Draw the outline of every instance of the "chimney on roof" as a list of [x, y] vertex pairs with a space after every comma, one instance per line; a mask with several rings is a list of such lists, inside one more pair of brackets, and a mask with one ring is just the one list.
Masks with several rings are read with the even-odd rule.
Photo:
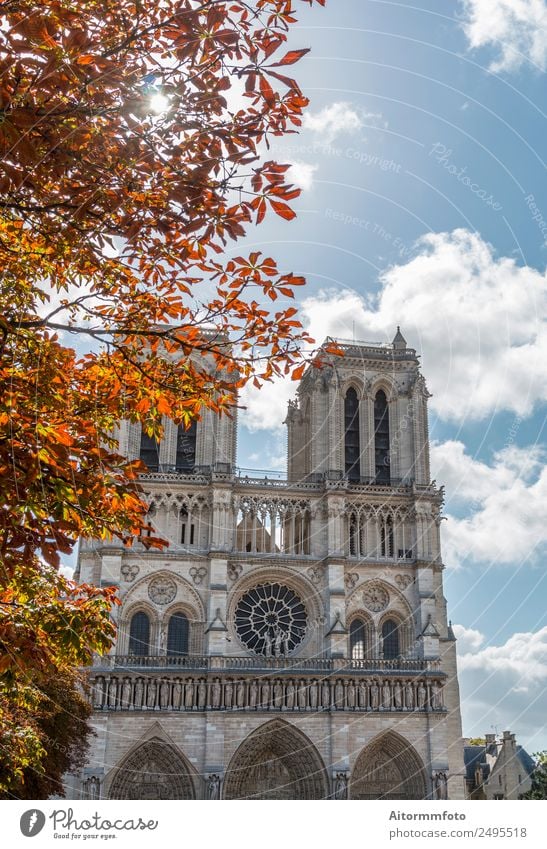
[[400, 330], [400, 326], [397, 326], [397, 331], [392, 343], [395, 350], [403, 350], [407, 348], [407, 343]]

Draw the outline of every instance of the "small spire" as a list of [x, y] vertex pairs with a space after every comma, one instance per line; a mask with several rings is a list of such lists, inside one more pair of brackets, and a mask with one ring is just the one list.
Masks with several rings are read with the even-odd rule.
[[406, 349], [407, 345], [406, 339], [405, 339], [400, 330], [400, 326], [397, 326], [397, 332], [394, 338], [392, 343], [394, 348], [398, 350]]

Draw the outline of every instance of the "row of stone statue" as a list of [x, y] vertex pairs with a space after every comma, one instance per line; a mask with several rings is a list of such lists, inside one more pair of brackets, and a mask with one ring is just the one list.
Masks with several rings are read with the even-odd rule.
[[109, 710], [163, 710], [231, 710], [235, 709], [260, 710], [280, 709], [293, 710], [443, 710], [442, 684], [438, 681], [424, 678], [403, 680], [375, 679], [290, 679], [278, 678], [207, 680], [203, 678], [159, 678], [104, 676], [98, 675], [93, 682], [93, 704], [96, 709]]

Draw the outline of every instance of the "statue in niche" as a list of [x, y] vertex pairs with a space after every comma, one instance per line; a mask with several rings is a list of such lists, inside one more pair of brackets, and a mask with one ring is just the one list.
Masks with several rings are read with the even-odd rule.
[[126, 677], [123, 682], [122, 689], [122, 696], [121, 701], [123, 709], [128, 709], [131, 705], [131, 692], [132, 688], [130, 679]]
[[343, 800], [347, 799], [348, 782], [347, 777], [347, 773], [343, 772], [338, 772], [335, 777], [334, 788], [334, 798], [338, 800]]
[[346, 697], [347, 701], [347, 707], [350, 709], [354, 709], [356, 705], [356, 691], [355, 686], [351, 678], [347, 687]]
[[262, 709], [269, 709], [270, 705], [270, 700], [271, 690], [270, 683], [267, 679], [263, 682], [261, 695], [262, 697]]
[[187, 710], [192, 710], [194, 706], [194, 698], [195, 690], [194, 679], [190, 678], [186, 680], [185, 687], [185, 706]]
[[286, 706], [288, 710], [294, 710], [295, 704], [295, 690], [293, 681], [289, 680], [286, 686]]
[[207, 698], [207, 691], [206, 684], [204, 679], [200, 679], [198, 685], [198, 707], [200, 710], [204, 710], [206, 706]]
[[309, 694], [310, 706], [312, 710], [317, 709], [318, 703], [318, 683], [315, 678], [309, 688]]
[[339, 678], [335, 683], [334, 693], [335, 705], [336, 709], [344, 709], [344, 687], [342, 682]]
[[221, 693], [221, 686], [220, 681], [217, 677], [211, 686], [211, 704], [213, 709], [220, 709]]
[[324, 681], [321, 688], [321, 697], [322, 707], [325, 709], [329, 709], [331, 705], [330, 700], [330, 686], [328, 682]]
[[255, 680], [253, 680], [250, 685], [249, 690], [249, 707], [252, 709], [256, 709], [258, 698], [258, 688], [257, 684]]
[[104, 692], [104, 687], [105, 681], [103, 676], [98, 676], [95, 680], [93, 691], [94, 695], [93, 704], [94, 708], [98, 709], [102, 708], [103, 704]]
[[229, 680], [225, 682], [224, 691], [224, 705], [226, 709], [232, 709], [233, 693], [233, 683]]
[[134, 697], [134, 707], [137, 709], [142, 709], [143, 704], [144, 692], [144, 683], [142, 678], [138, 678], [135, 684]]
[[173, 685], [173, 709], [180, 710], [182, 703], [182, 684], [181, 680], [177, 678]]
[[305, 681], [301, 679], [298, 686], [297, 696], [298, 706], [299, 710], [305, 710], [307, 706], [307, 687]]
[[170, 698], [170, 687], [169, 683], [166, 678], [162, 678], [160, 686], [160, 707], [163, 709], [167, 709], [169, 706]]
[[264, 641], [264, 653], [265, 657], [272, 657], [272, 640], [270, 636], [269, 632], [266, 632], [263, 637]]
[[274, 708], [281, 709], [283, 705], [283, 686], [280, 680], [278, 679], [274, 682], [273, 692], [273, 696]]
[[245, 698], [246, 693], [245, 692], [245, 681], [239, 680], [237, 684], [236, 691], [236, 704], [238, 708], [244, 708], [246, 699]]
[[376, 680], [374, 680], [371, 685], [370, 690], [370, 694], [371, 710], [379, 710], [379, 688]]
[[391, 689], [389, 684], [386, 680], [382, 687], [382, 704], [383, 708], [387, 710], [391, 709], [392, 704], [391, 701]]
[[209, 800], [216, 800], [220, 799], [220, 778], [218, 774], [214, 774], [209, 776], [208, 775], [207, 792], [207, 796]]
[[417, 693], [418, 708], [424, 709], [426, 705], [427, 693], [426, 689], [422, 681], [420, 681]]
[[91, 800], [95, 800], [99, 799], [100, 795], [100, 782], [99, 778], [95, 776], [91, 776], [83, 782], [83, 787], [85, 796]]
[[396, 681], [393, 689], [394, 703], [396, 710], [401, 710], [403, 706], [403, 694], [401, 684], [399, 681]]
[[439, 771], [434, 774], [434, 783], [435, 795], [438, 800], [447, 800], [448, 797], [447, 792], [447, 773], [443, 771]]
[[433, 709], [437, 710], [441, 710], [443, 706], [442, 699], [442, 691], [440, 687], [438, 682], [434, 681], [432, 685], [432, 705]]
[[148, 683], [147, 694], [147, 705], [148, 709], [154, 709], [156, 705], [157, 684], [155, 679], [150, 679]]
[[114, 709], [116, 708], [117, 698], [117, 679], [111, 676], [108, 686], [108, 704], [109, 708]]
[[361, 681], [358, 686], [359, 696], [359, 706], [361, 709], [368, 710], [368, 700], [367, 685], [365, 681]]
[[411, 682], [407, 680], [405, 687], [405, 699], [406, 707], [409, 711], [414, 709], [414, 690]]

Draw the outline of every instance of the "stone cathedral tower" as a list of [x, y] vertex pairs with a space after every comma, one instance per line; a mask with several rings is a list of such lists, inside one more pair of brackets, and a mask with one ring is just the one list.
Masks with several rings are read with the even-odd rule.
[[399, 331], [390, 346], [341, 341], [344, 357], [329, 357], [321, 369], [309, 367], [288, 410], [288, 480], [237, 476], [235, 421], [208, 414], [189, 432], [166, 420], [164, 440], [158, 445], [125, 422], [119, 428], [120, 449], [131, 457], [142, 456], [150, 471], [142, 476], [152, 522], [171, 545], [163, 552], [102, 542], [82, 544], [78, 572], [81, 581], [119, 585], [118, 641], [109, 657], [97, 659], [91, 673], [96, 736], [86, 769], [72, 780], [68, 795], [120, 799], [407, 799], [464, 798], [461, 726], [454, 637], [446, 616], [439, 537], [443, 493], [430, 481], [426, 386], [416, 356]]

